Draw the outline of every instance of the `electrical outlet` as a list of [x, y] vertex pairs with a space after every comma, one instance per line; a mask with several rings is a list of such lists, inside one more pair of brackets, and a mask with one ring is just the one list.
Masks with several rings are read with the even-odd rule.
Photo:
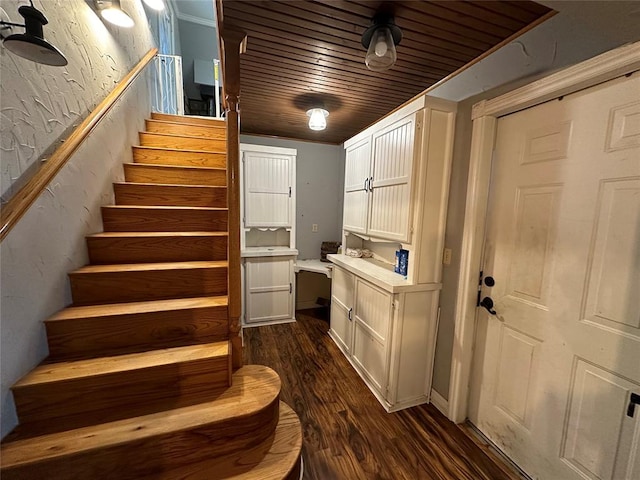
[[452, 249], [448, 248], [445, 248], [443, 254], [443, 264], [446, 265], [450, 265], [452, 257]]
[[318, 232], [318, 224], [312, 224], [312, 232]]

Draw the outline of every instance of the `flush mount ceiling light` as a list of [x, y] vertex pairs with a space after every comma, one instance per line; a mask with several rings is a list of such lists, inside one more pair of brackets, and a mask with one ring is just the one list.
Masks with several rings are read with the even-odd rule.
[[365, 31], [362, 37], [362, 45], [367, 51], [365, 59], [365, 63], [368, 68], [373, 71], [383, 71], [393, 67], [397, 57], [395, 46], [399, 44], [402, 39], [402, 33], [399, 27], [395, 25], [393, 16], [382, 13], [377, 13], [372, 20], [372, 25]]
[[119, 27], [130, 28], [134, 26], [134, 21], [121, 7], [120, 0], [95, 0], [95, 4], [103, 19]]
[[164, 10], [165, 6], [163, 0], [143, 0], [144, 3], [150, 8], [154, 10], [160, 11]]
[[43, 32], [43, 25], [47, 25], [48, 21], [44, 15], [31, 4], [31, 6], [23, 5], [19, 7], [18, 12], [25, 20], [25, 25], [4, 21], [0, 21], [0, 32], [12, 29], [12, 27], [21, 27], [25, 28], [25, 33], [21, 34], [13, 34], [5, 37], [0, 33], [1, 38], [5, 47], [14, 54], [35, 62], [47, 65], [56, 66], [64, 66], [69, 63], [61, 51], [44, 39]]
[[324, 130], [327, 125], [326, 116], [328, 118], [329, 112], [323, 108], [312, 108], [306, 112], [309, 117], [309, 125], [308, 123], [310, 129], [316, 131]]

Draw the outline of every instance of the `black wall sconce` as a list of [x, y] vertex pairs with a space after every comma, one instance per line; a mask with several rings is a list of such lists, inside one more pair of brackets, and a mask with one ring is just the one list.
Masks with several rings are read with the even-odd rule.
[[[68, 62], [63, 53], [53, 45], [44, 39], [43, 30], [43, 25], [48, 24], [48, 21], [42, 13], [33, 6], [32, 0], [30, 6], [24, 5], [19, 7], [18, 12], [24, 19], [25, 25], [4, 21], [0, 21], [0, 38], [7, 49], [17, 55], [37, 63], [54, 66], [66, 66]], [[25, 33], [19, 34], [13, 34], [6, 37], [3, 34], [5, 30], [12, 30], [13, 27], [21, 27], [25, 28]]]

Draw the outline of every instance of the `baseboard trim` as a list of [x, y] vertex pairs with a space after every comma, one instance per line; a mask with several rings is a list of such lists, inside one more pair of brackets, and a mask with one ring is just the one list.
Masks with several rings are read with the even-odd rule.
[[434, 389], [431, 390], [430, 402], [443, 414], [448, 418], [449, 414], [449, 410], [448, 401]]

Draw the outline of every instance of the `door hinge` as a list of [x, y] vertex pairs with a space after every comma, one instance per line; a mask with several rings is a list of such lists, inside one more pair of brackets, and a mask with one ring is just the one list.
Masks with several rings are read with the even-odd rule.
[[289, 190], [288, 193], [290, 199], [292, 195], [292, 188], [293, 187], [289, 186]]
[[292, 294], [292, 283], [290, 283], [289, 293]]

